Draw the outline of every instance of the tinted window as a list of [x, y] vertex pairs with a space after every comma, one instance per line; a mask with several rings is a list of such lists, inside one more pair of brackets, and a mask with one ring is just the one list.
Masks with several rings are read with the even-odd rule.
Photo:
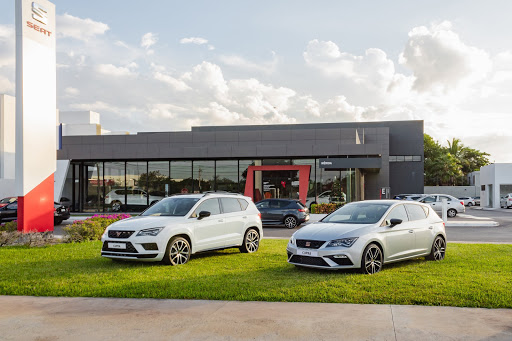
[[354, 203], [348, 204], [342, 207], [323, 219], [322, 222], [327, 223], [341, 223], [362, 224], [375, 223], [380, 220], [384, 213], [386, 212], [390, 205], [388, 204], [381, 204], [358, 202], [360, 203]]
[[421, 220], [426, 218], [426, 216], [425, 211], [424, 211], [422, 206], [417, 205], [407, 204], [406, 207], [409, 214], [410, 221], [411, 220]]
[[258, 208], [269, 208], [269, 201], [264, 201], [257, 203], [256, 206]]
[[118, 195], [124, 195], [125, 194], [125, 190], [117, 190], [114, 192]]
[[220, 198], [221, 203], [223, 208], [223, 213], [226, 213], [237, 212], [241, 211], [241, 207], [239, 201], [235, 198]]
[[199, 200], [199, 198], [192, 198], [174, 197], [170, 197], [162, 200], [150, 207], [140, 215], [145, 216], [185, 216], [191, 209]]
[[237, 199], [239, 202], [242, 208], [242, 210], [246, 210], [249, 204], [246, 200], [242, 199]]
[[7, 209], [12, 210], [17, 210], [18, 205], [17, 202], [13, 202], [15, 203], [12, 203], [6, 206]]
[[270, 208], [283, 208], [287, 207], [290, 203], [289, 201], [281, 200], [270, 200]]
[[386, 218], [387, 221], [390, 221], [392, 219], [399, 219], [403, 221], [404, 222], [408, 221], [408, 218], [404, 205], [398, 205], [390, 211], [390, 212]]
[[436, 201], [435, 197], [431, 196], [427, 196], [429, 197], [426, 197], [421, 201], [427, 203], [431, 203]]
[[218, 199], [214, 198], [216, 199], [208, 199], [201, 203], [195, 211], [195, 213], [191, 216], [193, 217], [197, 217], [198, 213], [202, 211], [206, 211], [210, 212], [211, 215], [215, 215], [220, 214], [220, 208]]

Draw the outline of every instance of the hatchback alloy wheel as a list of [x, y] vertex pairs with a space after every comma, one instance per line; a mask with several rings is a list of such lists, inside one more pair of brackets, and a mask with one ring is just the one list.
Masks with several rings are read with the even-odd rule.
[[297, 220], [296, 218], [292, 216], [287, 216], [284, 221], [284, 225], [288, 228], [291, 229], [295, 228], [297, 225]]
[[383, 260], [383, 256], [381, 251], [379, 247], [375, 244], [369, 244], [366, 248], [363, 254], [362, 262], [361, 267], [362, 272], [368, 274], [374, 274], [380, 271], [382, 267]]
[[440, 261], [444, 259], [445, 257], [446, 248], [446, 244], [445, 240], [441, 237], [437, 236], [433, 243], [432, 248], [430, 255], [426, 257], [427, 259], [436, 261]]

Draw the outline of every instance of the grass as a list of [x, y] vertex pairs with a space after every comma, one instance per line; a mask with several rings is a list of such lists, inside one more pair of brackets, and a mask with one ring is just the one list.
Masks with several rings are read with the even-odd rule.
[[62, 244], [41, 248], [7, 247], [0, 248], [0, 294], [7, 295], [160, 298], [262, 301], [321, 302], [395, 304], [501, 308], [512, 308], [512, 245], [466, 244], [449, 244], [445, 260], [441, 262], [432, 262], [421, 259], [386, 265], [382, 272], [371, 276], [350, 272], [336, 272], [295, 268], [286, 262], [286, 240], [263, 240], [259, 251], [254, 254], [242, 254], [234, 249], [195, 255], [187, 265], [174, 267], [149, 263], [127, 262], [114, 262], [100, 256], [101, 242], [89, 242], [78, 244]]

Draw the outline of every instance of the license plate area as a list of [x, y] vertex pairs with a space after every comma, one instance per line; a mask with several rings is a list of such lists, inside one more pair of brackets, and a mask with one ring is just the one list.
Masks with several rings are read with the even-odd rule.
[[317, 257], [318, 255], [318, 251], [307, 249], [298, 249], [297, 254], [302, 256]]
[[126, 248], [126, 244], [124, 243], [110, 243], [109, 241], [108, 246], [108, 248], [111, 249], [116, 249], [125, 250]]

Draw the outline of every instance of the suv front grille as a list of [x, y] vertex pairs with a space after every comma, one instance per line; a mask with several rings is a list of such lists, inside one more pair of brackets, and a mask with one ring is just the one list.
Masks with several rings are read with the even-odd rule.
[[294, 255], [290, 260], [291, 263], [320, 266], [329, 267], [329, 266], [322, 257], [310, 257], [306, 256]]
[[304, 248], [318, 249], [319, 248], [325, 243], [325, 241], [309, 240], [296, 240], [296, 243], [297, 247]]
[[134, 232], [135, 231], [121, 231], [109, 230], [108, 233], [108, 237], [111, 238], [122, 239], [126, 239], [130, 237]]
[[125, 253], [138, 253], [138, 252], [135, 248], [132, 243], [128, 242], [124, 243], [126, 244], [126, 249], [114, 248], [109, 248], [108, 245], [109, 241], [105, 241], [102, 248], [102, 251], [122, 252]]

